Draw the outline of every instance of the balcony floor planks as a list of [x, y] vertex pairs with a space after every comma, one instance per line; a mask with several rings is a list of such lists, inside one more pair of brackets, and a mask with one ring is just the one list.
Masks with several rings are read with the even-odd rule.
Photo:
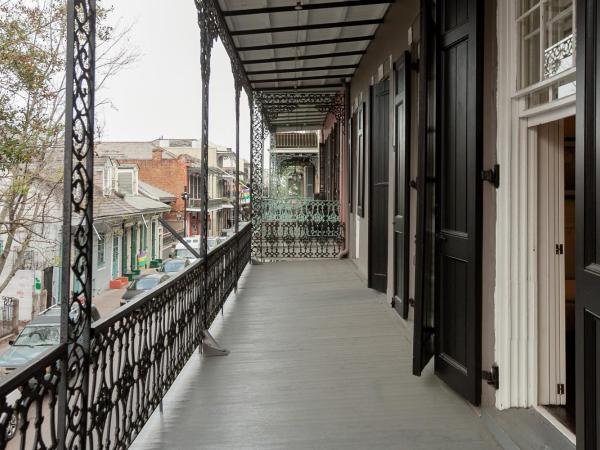
[[272, 263], [248, 267], [237, 295], [229, 299], [223, 318], [219, 318], [211, 330], [221, 345], [232, 351], [228, 357], [203, 359], [195, 353], [164, 400], [164, 413], [155, 412], [133, 445], [134, 449], [378, 449], [489, 449], [500, 448], [475, 411], [433, 375], [431, 368], [420, 378], [411, 375], [412, 351], [408, 328], [386, 302], [385, 297], [366, 288], [350, 261], [314, 261]]

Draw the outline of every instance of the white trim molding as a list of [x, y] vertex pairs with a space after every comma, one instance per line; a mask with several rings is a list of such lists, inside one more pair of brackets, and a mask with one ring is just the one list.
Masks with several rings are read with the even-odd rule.
[[538, 404], [538, 345], [537, 272], [537, 153], [528, 149], [537, 148], [537, 125], [574, 114], [574, 95], [527, 111], [526, 90], [517, 93], [520, 54], [519, 35], [517, 25], [517, 0], [498, 1], [497, 20], [498, 61], [505, 63], [498, 71], [497, 100], [497, 158], [502, 171], [502, 179], [497, 192], [496, 252], [496, 281], [494, 299], [495, 345], [495, 359], [501, 371], [501, 383], [496, 395], [496, 408], [503, 409], [514, 407], [531, 407]]

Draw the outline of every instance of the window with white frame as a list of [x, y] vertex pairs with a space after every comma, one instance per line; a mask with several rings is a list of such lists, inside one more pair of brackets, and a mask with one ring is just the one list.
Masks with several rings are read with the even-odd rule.
[[517, 26], [519, 34], [520, 51], [520, 61], [518, 79], [518, 90], [530, 91], [528, 108], [562, 98], [575, 93], [575, 0], [516, 0], [518, 5], [517, 12]]

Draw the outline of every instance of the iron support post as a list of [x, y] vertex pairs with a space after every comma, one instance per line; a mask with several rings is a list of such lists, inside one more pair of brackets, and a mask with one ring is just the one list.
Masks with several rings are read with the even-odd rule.
[[235, 184], [236, 200], [234, 213], [235, 227], [235, 234], [239, 231], [240, 200], [240, 179], [239, 175], [240, 163], [239, 165], [240, 157], [240, 148], [239, 144], [240, 140], [239, 136], [240, 134], [240, 127], [239, 123], [240, 115], [240, 105], [241, 83], [236, 76], [235, 81], [235, 105], [236, 127], [236, 152], [235, 175]]
[[93, 175], [95, 72], [96, 0], [67, 0], [66, 97], [65, 126], [62, 265], [61, 316], [61, 343], [68, 345], [66, 361], [62, 361], [57, 424], [59, 448], [86, 450], [87, 436], [91, 325], [93, 235]]
[[208, 139], [209, 119], [209, 93], [210, 67], [212, 48], [217, 36], [216, 24], [211, 16], [209, 7], [205, 1], [200, 0], [196, 0], [198, 15], [198, 22], [200, 29], [200, 50], [202, 94], [202, 102], [201, 147], [202, 145], [201, 164], [200, 206], [201, 224], [201, 256], [206, 257], [208, 253], [208, 150], [209, 143]]

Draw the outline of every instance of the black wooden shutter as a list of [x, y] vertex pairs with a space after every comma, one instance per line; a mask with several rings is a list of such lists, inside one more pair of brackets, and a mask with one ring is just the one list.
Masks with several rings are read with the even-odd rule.
[[395, 63], [394, 112], [395, 122], [395, 156], [396, 160], [395, 175], [394, 245], [395, 249], [394, 262], [394, 293], [393, 304], [395, 309], [405, 320], [408, 316], [409, 268], [410, 227], [410, 168], [411, 162], [410, 153], [410, 97], [411, 59], [410, 54], [407, 50]]
[[600, 71], [599, 65], [600, 38], [598, 27], [600, 23], [600, 8], [596, 0], [577, 0], [577, 119], [576, 156], [576, 261], [577, 266], [576, 277], [577, 282], [576, 305], [576, 406], [577, 440], [578, 448], [586, 449], [595, 449], [600, 448], [600, 293], [600, 191], [600, 147], [598, 130], [600, 126]]

